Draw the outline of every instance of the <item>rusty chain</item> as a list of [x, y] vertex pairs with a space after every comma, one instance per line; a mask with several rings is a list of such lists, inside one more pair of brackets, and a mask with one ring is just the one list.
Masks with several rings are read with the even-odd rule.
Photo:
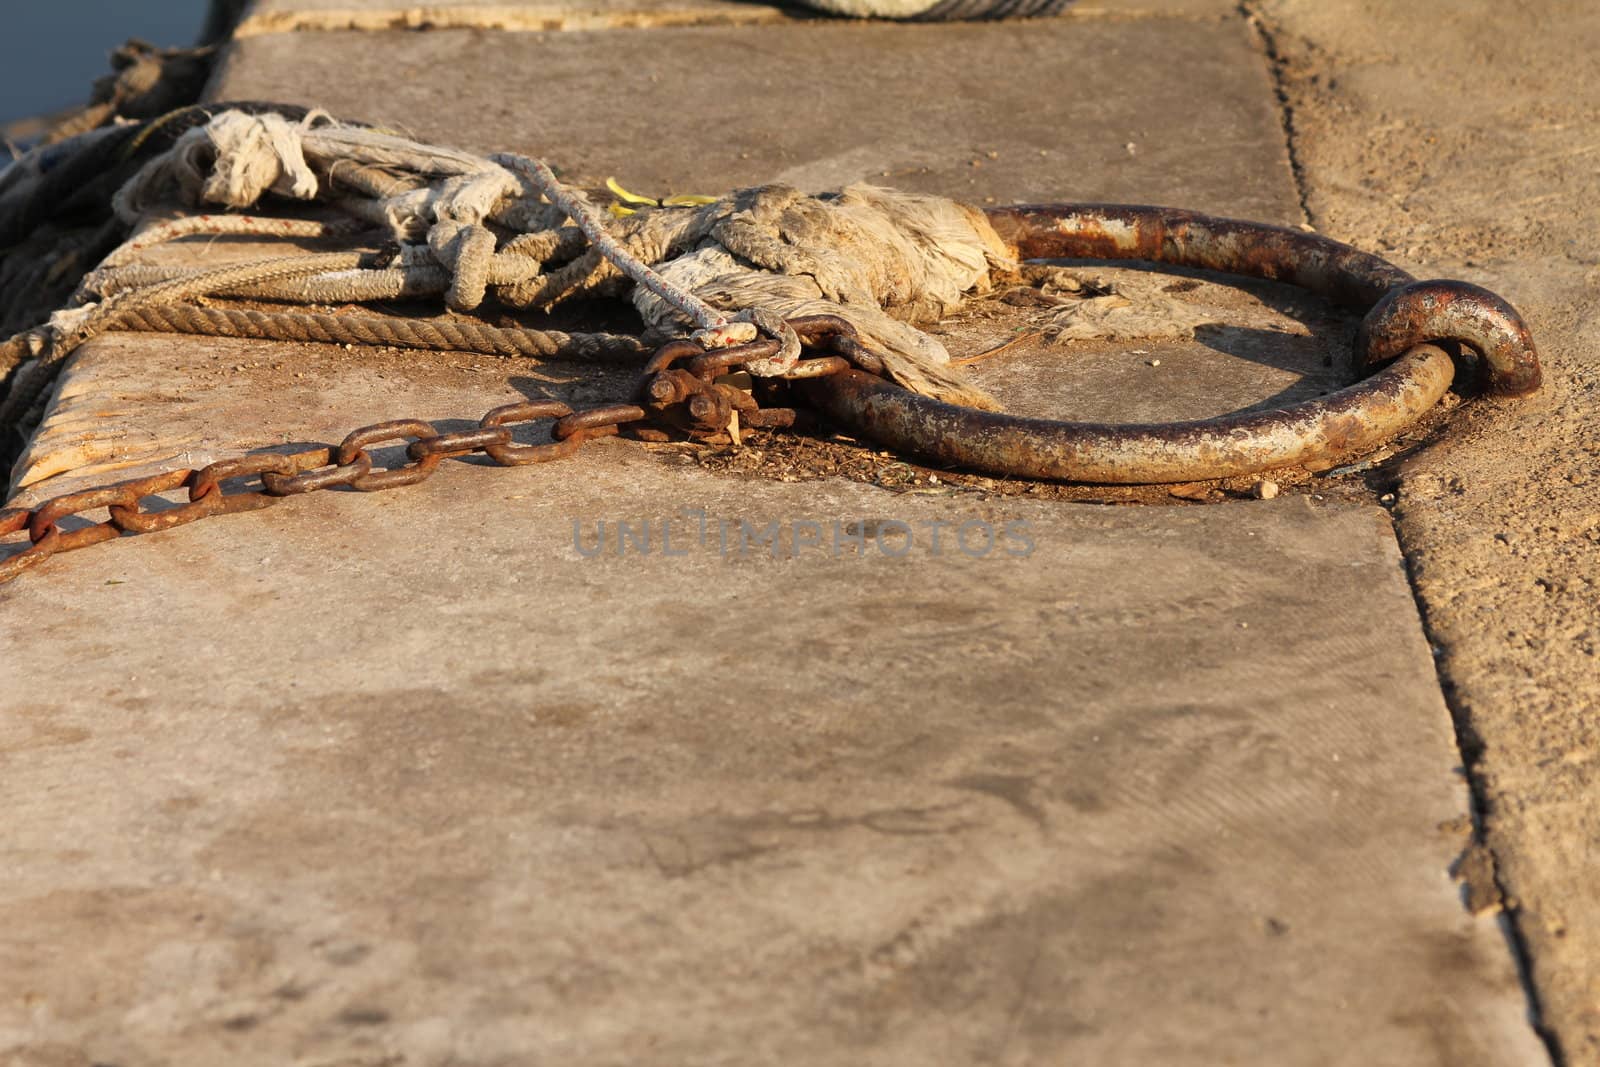
[[[1303, 287], [1366, 313], [1356, 344], [1355, 366], [1368, 376], [1337, 393], [1287, 407], [1190, 422], [1124, 426], [1068, 422], [970, 410], [912, 393], [885, 379], [882, 360], [863, 345], [848, 320], [824, 314], [787, 321], [813, 354], [784, 375], [793, 386], [740, 382], [736, 373], [748, 363], [778, 356], [782, 342], [769, 338], [711, 352], [692, 341], [669, 341], [648, 360], [632, 401], [577, 411], [556, 400], [509, 404], [485, 413], [476, 429], [442, 433], [425, 420], [397, 419], [359, 428], [339, 445], [240, 457], [65, 494], [34, 508], [0, 509], [0, 538], [26, 531], [29, 546], [0, 561], [1, 584], [55, 555], [133, 533], [165, 530], [210, 516], [265, 508], [283, 497], [342, 486], [361, 492], [422, 482], [447, 458], [482, 452], [502, 467], [564, 459], [594, 438], [626, 432], [645, 440], [708, 439], [737, 427], [778, 428], [795, 424], [797, 409], [765, 401], [787, 400], [786, 388], [867, 439], [944, 463], [1007, 475], [1109, 483], [1191, 481], [1248, 473], [1372, 448], [1414, 422], [1443, 395], [1456, 375], [1452, 350], [1471, 351], [1491, 393], [1518, 397], [1538, 388], [1542, 373], [1528, 329], [1513, 307], [1489, 291], [1459, 281], [1420, 281], [1380, 258], [1317, 235], [1171, 209], [1114, 205], [1055, 205], [991, 210], [989, 217], [1019, 259], [1133, 259], [1275, 280]], [[406, 464], [375, 471], [369, 448], [408, 440]], [[548, 443], [515, 444], [512, 426], [552, 419]], [[110, 518], [72, 530], [60, 529], [63, 519], [104, 507]], [[145, 511], [142, 500], [186, 488], [187, 503]]]
[[[443, 433], [424, 419], [395, 419], [360, 427], [335, 446], [319, 446], [290, 453], [264, 453], [222, 460], [200, 468], [182, 468], [62, 495], [33, 508], [0, 509], [0, 538], [26, 531], [29, 547], [0, 561], [0, 585], [56, 555], [121, 537], [170, 529], [213, 516], [262, 509], [286, 497], [340, 487], [371, 493], [427, 480], [443, 459], [482, 453], [504, 468], [568, 458], [588, 441], [630, 429], [646, 440], [668, 440], [672, 429], [703, 439], [726, 431], [736, 411], [746, 427], [783, 427], [794, 423], [793, 408], [762, 407], [745, 388], [719, 380], [752, 361], [777, 355], [779, 341], [761, 340], [711, 352], [692, 342], [672, 341], [657, 351], [647, 364], [636, 393], [639, 403], [615, 403], [577, 411], [559, 400], [528, 401], [499, 406], [484, 414], [475, 429]], [[853, 326], [842, 318], [824, 315], [788, 320], [805, 344], [846, 352], [861, 351]], [[809, 379], [850, 369], [853, 364], [836, 354], [801, 361], [786, 377]], [[375, 470], [371, 447], [407, 440], [406, 463], [392, 469]], [[514, 444], [512, 426], [552, 419], [548, 443]], [[158, 510], [144, 510], [142, 500], [186, 488], [187, 502]], [[71, 530], [60, 529], [62, 520], [104, 507], [110, 518]], [[259, 490], [239, 484], [248, 478], [259, 481]]]

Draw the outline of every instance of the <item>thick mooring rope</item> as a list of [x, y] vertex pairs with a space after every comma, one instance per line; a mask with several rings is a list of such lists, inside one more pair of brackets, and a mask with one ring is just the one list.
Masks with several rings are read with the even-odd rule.
[[469, 321], [301, 312], [272, 312], [253, 309], [173, 305], [141, 308], [123, 313], [115, 327], [120, 330], [173, 333], [307, 343], [352, 344], [594, 362], [637, 364], [652, 350], [642, 339], [629, 335], [497, 327]]

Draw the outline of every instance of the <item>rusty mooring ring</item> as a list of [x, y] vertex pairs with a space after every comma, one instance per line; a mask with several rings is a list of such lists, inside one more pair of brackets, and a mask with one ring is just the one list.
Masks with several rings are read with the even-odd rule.
[[1410, 425], [1443, 397], [1454, 377], [1454, 361], [1437, 343], [1463, 344], [1480, 354], [1491, 392], [1512, 397], [1537, 390], [1542, 376], [1528, 329], [1514, 308], [1490, 291], [1458, 281], [1421, 281], [1379, 257], [1315, 234], [1161, 207], [1083, 204], [990, 209], [988, 219], [1020, 259], [1140, 260], [1285, 282], [1367, 313], [1359, 333], [1355, 365], [1363, 370], [1386, 365], [1348, 388], [1314, 400], [1276, 409], [1195, 421], [1123, 425], [1061, 421], [981, 411], [932, 400], [856, 370], [818, 379], [803, 386], [812, 403], [865, 436], [902, 451], [989, 473], [1113, 484], [1182, 482], [1243, 475], [1308, 461], [1323, 461], [1372, 449]]

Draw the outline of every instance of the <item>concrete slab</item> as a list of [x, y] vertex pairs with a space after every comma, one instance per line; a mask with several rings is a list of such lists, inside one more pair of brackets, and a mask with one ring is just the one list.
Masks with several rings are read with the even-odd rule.
[[1221, 22], [1154, 18], [1134, 21], [1066, 20], [961, 25], [904, 25], [815, 22], [756, 27], [693, 27], [634, 33], [501, 34], [469, 31], [264, 35], [235, 43], [210, 92], [211, 98], [270, 100], [319, 106], [346, 117], [395, 124], [427, 139], [480, 151], [513, 150], [547, 156], [575, 180], [611, 177], [643, 192], [711, 192], [779, 180], [817, 191], [862, 179], [983, 202], [1094, 199], [1164, 203], [1289, 223], [1300, 219], [1269, 76], [1242, 18]]
[[[781, 180], [819, 189], [865, 179], [972, 199], [1112, 199], [1174, 202], [1224, 213], [1292, 221], [1299, 205], [1263, 65], [1242, 18], [1215, 23], [1166, 18], [1135, 21], [922, 26], [839, 24], [537, 35], [468, 32], [284, 34], [236, 43], [212, 95], [314, 104], [341, 114], [402, 125], [420, 136], [484, 151], [511, 149], [552, 155], [571, 176], [616, 174], [638, 190], [726, 189], [737, 184]], [[1350, 323], [1294, 290], [1268, 285], [1242, 285], [1096, 267], [1084, 273], [1132, 292], [1202, 306], [1214, 322], [1194, 340], [1024, 345], [973, 369], [974, 377], [1018, 413], [1130, 422], [1203, 417], [1316, 396], [1347, 382]], [[149, 358], [160, 343], [126, 339], [126, 366], [102, 360], [76, 364], [15, 483], [24, 486], [71, 468], [93, 478], [191, 450], [219, 408], [215, 393], [241, 383], [210, 380], [211, 364]], [[1049, 314], [991, 303], [972, 321], [935, 326], [958, 356], [976, 353], [1038, 326]], [[254, 253], [251, 243], [200, 239], [157, 250], [159, 260], [198, 254], [215, 263]], [[809, 100], [777, 127], [755, 121], [761, 100]], [[1120, 74], [1129, 57], [1149, 52], [1175, 59], [1131, 81]], [[719, 64], [663, 64], [659, 57], [682, 51], [729, 56]], [[1019, 50], [1032, 65], [1030, 80], [995, 80], [992, 71], [1017, 65]], [[158, 427], [122, 416], [152, 403], [164, 414]], [[545, 100], [533, 126], [510, 105], [511, 101]], [[639, 99], [675, 100], [672, 108], [639, 108]], [[1214, 134], [1195, 144], [1196, 122]], [[596, 70], [612, 92], [595, 94]], [[1091, 88], [1116, 83], [1116, 94]]]
[[[1535, 1063], [1538, 1051], [1494, 916], [1469, 916], [1448, 873], [1468, 834], [1450, 727], [1384, 512], [1297, 499], [1225, 508], [1101, 509], [971, 493], [897, 494], [835, 479], [796, 484], [710, 476], [691, 461], [610, 441], [567, 463], [510, 472], [454, 461], [424, 486], [377, 495], [332, 493], [59, 558], [7, 588], [0, 637], [6, 671], [0, 787], [12, 819], [0, 862], [0, 1057], [17, 1063], [316, 1062], [704, 1062]], [[223, 440], [268, 425], [298, 440], [401, 411], [448, 419], [539, 388], [460, 371], [411, 382], [351, 353], [322, 349], [314, 386], [299, 383], [214, 431]], [[820, 547], [740, 550], [739, 529], [822, 529]], [[621, 522], [655, 529], [650, 553], [617, 550]], [[706, 512], [706, 541], [679, 507]], [[664, 519], [680, 557], [661, 553]], [[853, 547], [850, 526], [882, 534]]]

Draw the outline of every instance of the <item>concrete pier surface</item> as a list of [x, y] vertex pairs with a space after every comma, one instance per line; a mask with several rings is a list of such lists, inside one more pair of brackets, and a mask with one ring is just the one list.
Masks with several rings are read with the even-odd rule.
[[[756, 5], [656, 1], [407, 8], [375, 1], [260, 0], [223, 58], [208, 95], [309, 105], [471, 149], [536, 153], [578, 180], [617, 179], [646, 193], [711, 192], [776, 179], [819, 190], [862, 179], [987, 203], [1085, 199], [1157, 202], [1311, 228], [1384, 252], [1419, 275], [1464, 277], [1496, 287], [1529, 313], [1550, 368], [1548, 392], [1518, 405], [1472, 401], [1438, 439], [1361, 480], [1304, 477], [1278, 499], [1106, 507], [873, 455], [871, 471], [785, 468], [759, 437], [738, 455], [603, 440], [562, 462], [512, 471], [452, 460], [424, 485], [378, 494], [330, 493], [54, 559], [0, 592], [0, 794], [13, 818], [0, 841], [0, 1061], [23, 1064], [1028, 1063], [1600, 1063], [1600, 943], [1594, 786], [1596, 503], [1593, 222], [1572, 217], [1593, 178], [1582, 120], [1597, 90], [1577, 59], [1596, 20], [1548, 2], [1547, 16], [1332, 13], [1306, 1], [1109, 0], [1049, 21], [935, 25], [809, 21]], [[464, 420], [521, 397], [611, 399], [628, 377], [527, 360], [113, 333], [75, 354], [16, 482], [23, 503], [117, 477], [343, 434], [386, 417]], [[1204, 285], [1182, 295], [1247, 328], [1178, 342], [1027, 346], [976, 373], [1008, 406], [1127, 420], [1212, 414], [1329, 388], [1348, 327], [1257, 286]], [[162, 251], [193, 263], [249, 254], [249, 245], [190, 240]], [[948, 343], [987, 348], [1005, 319], [951, 322]], [[1529, 61], [1539, 48], [1571, 57], [1565, 96]]]

